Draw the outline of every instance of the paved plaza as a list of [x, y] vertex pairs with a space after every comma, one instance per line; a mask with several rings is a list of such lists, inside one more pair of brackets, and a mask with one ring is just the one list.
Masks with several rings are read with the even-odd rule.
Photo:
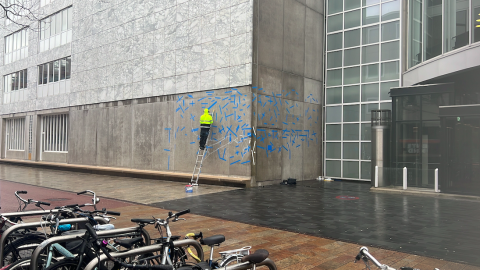
[[[359, 183], [304, 181], [295, 186], [276, 185], [260, 188], [242, 189], [226, 187], [201, 185], [193, 194], [185, 194], [184, 184], [162, 181], [78, 173], [0, 164], [0, 204], [2, 212], [16, 211], [17, 205], [13, 194], [14, 190], [27, 190], [28, 194], [23, 197], [51, 202], [53, 206], [86, 202], [91, 198], [73, 193], [87, 189], [94, 190], [101, 199], [100, 206], [123, 213], [114, 223], [117, 228], [131, 226], [130, 218], [164, 217], [171, 210], [191, 209], [191, 214], [185, 216], [188, 220], [172, 224], [173, 233], [179, 235], [201, 231], [206, 235], [224, 234], [227, 240], [218, 251], [252, 245], [254, 249], [267, 248], [279, 269], [363, 269], [362, 263], [353, 264], [354, 257], [362, 245], [372, 246], [369, 251], [381, 261], [394, 267], [408, 266], [423, 269], [480, 269], [480, 248], [477, 243], [480, 236], [478, 231], [480, 202], [471, 200], [370, 192], [368, 184]], [[150, 233], [154, 236], [159, 234], [150, 227]]]

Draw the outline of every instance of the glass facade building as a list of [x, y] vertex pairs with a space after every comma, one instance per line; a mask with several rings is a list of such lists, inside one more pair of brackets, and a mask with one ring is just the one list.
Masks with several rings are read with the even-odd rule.
[[408, 13], [408, 69], [422, 62], [463, 47], [470, 44], [480, 41], [480, 4], [480, 0], [409, 0]]
[[325, 121], [324, 160], [325, 176], [336, 178], [359, 180], [371, 180], [371, 128], [370, 124], [371, 110], [382, 109], [391, 109], [391, 99], [389, 95], [390, 88], [400, 86], [401, 74], [402, 37], [401, 32], [402, 0], [328, 0], [326, 4], [326, 58]]

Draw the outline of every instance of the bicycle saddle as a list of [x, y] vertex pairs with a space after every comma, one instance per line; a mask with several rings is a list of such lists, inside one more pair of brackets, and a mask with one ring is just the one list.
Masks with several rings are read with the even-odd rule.
[[208, 237], [201, 240], [200, 243], [203, 245], [209, 245], [207, 246], [216, 245], [222, 243], [225, 241], [225, 236], [223, 235], [213, 235], [215, 236]]
[[144, 224], [153, 224], [155, 223], [155, 219], [140, 219], [134, 218], [136, 219], [131, 219], [132, 222]]
[[119, 245], [128, 249], [131, 249], [133, 246], [134, 245], [143, 241], [143, 237], [138, 237], [134, 238], [130, 238], [120, 239], [115, 239], [114, 242]]
[[247, 262], [247, 261], [254, 264], [259, 263], [265, 260], [269, 256], [269, 252], [267, 250], [263, 249], [258, 249], [260, 250], [256, 250], [253, 254], [242, 257], [241, 262]]

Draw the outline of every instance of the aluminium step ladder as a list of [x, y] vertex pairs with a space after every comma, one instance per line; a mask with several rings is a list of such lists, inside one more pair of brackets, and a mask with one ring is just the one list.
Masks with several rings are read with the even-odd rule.
[[198, 186], [198, 182], [199, 176], [201, 172], [202, 165], [207, 152], [208, 152], [207, 144], [208, 142], [208, 137], [210, 136], [210, 132], [209, 135], [206, 140], [205, 144], [205, 148], [203, 150], [199, 148], [199, 149], [197, 152], [196, 160], [195, 165], [192, 176], [191, 181], [191, 185], [194, 186]]

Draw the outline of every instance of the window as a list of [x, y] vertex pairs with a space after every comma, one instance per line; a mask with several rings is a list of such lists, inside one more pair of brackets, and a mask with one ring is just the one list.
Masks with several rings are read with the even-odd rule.
[[8, 17], [9, 19], [5, 20], [5, 25], [8, 25], [22, 18], [23, 17], [28, 16], [32, 9], [35, 8], [36, 3], [35, 0], [6, 0], [2, 1], [3, 6], [7, 7], [11, 7], [9, 8]]
[[41, 53], [42, 52], [71, 42], [72, 36], [72, 9], [73, 8], [69, 7], [50, 16], [40, 21], [40, 43], [39, 48]]
[[39, 85], [51, 83], [60, 81], [70, 79], [71, 63], [71, 56], [64, 58], [47, 63], [38, 66], [38, 75], [39, 73], [38, 82]]
[[50, 115], [42, 116], [42, 146], [44, 152], [68, 152], [68, 114], [62, 114], [60, 115]]
[[4, 76], [4, 90], [5, 92], [9, 92], [24, 89], [28, 88], [27, 87], [27, 69], [23, 69], [25, 70], [18, 71]]
[[5, 48], [4, 51], [5, 52], [4, 63], [9, 64], [18, 60], [26, 58], [28, 55], [28, 32], [27, 28], [23, 29], [4, 37]]
[[25, 118], [16, 118], [14, 119], [6, 119], [6, 144], [7, 150], [24, 150], [25, 144], [24, 140], [25, 130]]

